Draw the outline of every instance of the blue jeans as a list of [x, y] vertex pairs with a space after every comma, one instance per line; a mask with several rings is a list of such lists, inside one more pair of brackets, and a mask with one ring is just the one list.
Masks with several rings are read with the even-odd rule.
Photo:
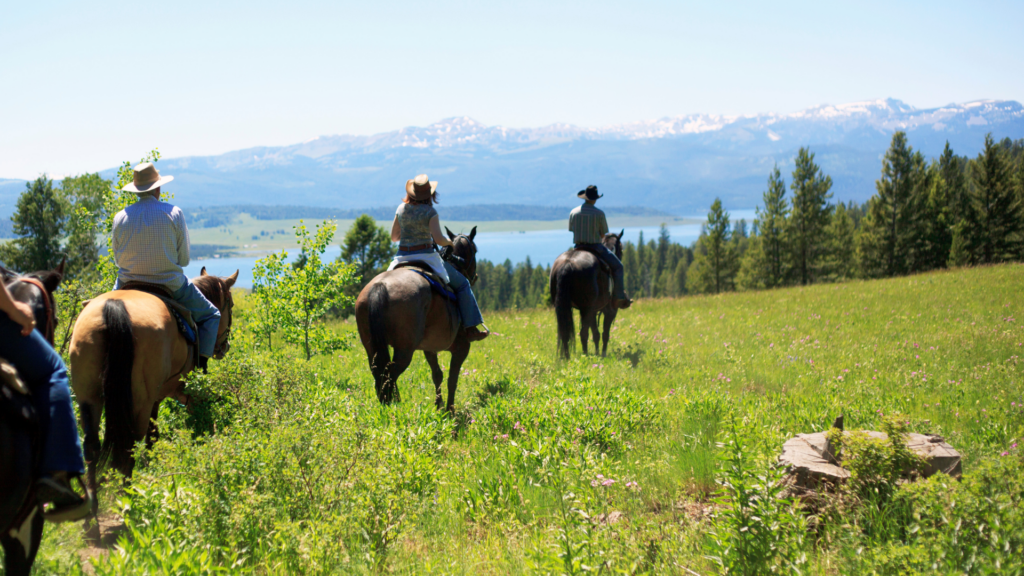
[[471, 287], [469, 281], [449, 263], [445, 261], [444, 265], [449, 277], [449, 284], [455, 291], [457, 298], [463, 326], [468, 327], [478, 326], [483, 323], [482, 316]]
[[[220, 311], [196, 288], [192, 282], [186, 279], [185, 284], [172, 294], [172, 299], [189, 309], [198, 331], [199, 352], [201, 356], [212, 357], [215, 348], [220, 318]], [[122, 283], [117, 279], [114, 286], [114, 290], [118, 290]]]
[[41, 462], [41, 472], [66, 471], [73, 476], [83, 474], [85, 469], [81, 445], [72, 404], [66, 368], [59, 354], [51, 347], [37, 329], [27, 336], [20, 335], [21, 327], [0, 311], [0, 356], [13, 365], [32, 393], [32, 400], [37, 412], [45, 438], [43, 444], [45, 452]]
[[595, 252], [599, 258], [611, 267], [613, 274], [613, 297], [616, 299], [626, 299], [624, 288], [623, 271], [623, 265], [617, 256], [605, 246], [599, 243], [585, 244], [580, 243], [575, 246], [586, 248]]
[[198, 333], [199, 351], [201, 356], [211, 357], [214, 353], [221, 314], [219, 310], [199, 291], [191, 281], [187, 281], [184, 285], [173, 294], [173, 299], [189, 309], [197, 326]]

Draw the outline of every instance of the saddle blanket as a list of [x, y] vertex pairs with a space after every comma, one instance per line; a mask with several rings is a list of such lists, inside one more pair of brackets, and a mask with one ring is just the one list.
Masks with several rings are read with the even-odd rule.
[[451, 291], [430, 275], [414, 267], [408, 267], [411, 271], [415, 272], [425, 278], [434, 290], [453, 302], [457, 302], [457, 296]]

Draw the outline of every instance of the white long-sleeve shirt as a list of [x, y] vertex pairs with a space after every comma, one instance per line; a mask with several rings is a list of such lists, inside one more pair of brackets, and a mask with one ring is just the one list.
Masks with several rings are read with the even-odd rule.
[[174, 292], [188, 281], [182, 269], [190, 262], [188, 230], [183, 212], [177, 207], [146, 195], [114, 216], [112, 246], [115, 260], [118, 266], [118, 278], [121, 284], [132, 281], [139, 281], [166, 286]]

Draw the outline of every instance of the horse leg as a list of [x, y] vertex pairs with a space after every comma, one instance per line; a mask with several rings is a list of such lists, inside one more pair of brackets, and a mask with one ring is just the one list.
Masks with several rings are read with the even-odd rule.
[[87, 466], [86, 485], [93, 498], [91, 515], [84, 520], [85, 539], [90, 542], [98, 543], [101, 537], [98, 520], [99, 493], [96, 475], [97, 464], [101, 454], [101, 443], [99, 437], [100, 419], [103, 407], [102, 403], [95, 404], [87, 402], [79, 402], [79, 412], [81, 424], [84, 434], [83, 448]]
[[470, 351], [471, 343], [460, 335], [449, 349], [451, 353], [451, 365], [449, 369], [448, 390], [446, 409], [450, 414], [454, 414], [454, 404], [461, 368]]
[[601, 354], [602, 357], [606, 356], [610, 335], [610, 328], [616, 317], [617, 313], [617, 309], [613, 308], [609, 311], [605, 311], [603, 315], [603, 348]]
[[159, 431], [157, 423], [159, 408], [162, 401], [157, 401], [153, 406], [150, 417], [149, 424], [146, 436], [146, 446], [147, 450], [153, 449], [151, 448], [159, 439]]
[[4, 566], [5, 574], [12, 576], [29, 576], [33, 563], [41, 542], [44, 523], [40, 508], [35, 507], [25, 525], [16, 530], [0, 535], [0, 544], [4, 551]]
[[430, 352], [424, 351], [425, 358], [431, 369], [432, 380], [435, 388], [435, 405], [438, 410], [441, 409], [443, 402], [441, 387], [443, 381], [444, 375], [438, 362], [438, 356], [436, 352]]
[[[596, 341], [596, 329], [592, 328], [592, 326], [596, 328], [596, 311], [591, 309], [581, 310], [581, 323], [580, 336], [583, 354], [586, 355], [588, 352], [588, 338], [591, 331], [595, 332], [595, 339]], [[595, 341], [595, 350], [598, 343]]]
[[400, 394], [397, 385], [397, 380], [402, 373], [407, 369], [413, 357], [415, 349], [400, 349], [396, 348], [393, 355], [392, 362], [388, 365], [386, 382], [384, 383], [383, 402], [389, 404], [394, 401], [400, 401]]
[[599, 329], [598, 317], [599, 311], [595, 311], [591, 319], [590, 326], [594, 345], [595, 355], [599, 354], [601, 345], [601, 339]]

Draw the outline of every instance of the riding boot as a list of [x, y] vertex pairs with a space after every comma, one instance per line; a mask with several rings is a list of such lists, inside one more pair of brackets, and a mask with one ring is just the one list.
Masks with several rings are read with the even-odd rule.
[[208, 374], [208, 367], [209, 357], [207, 356], [199, 355], [196, 366], [201, 369], [203, 374]]
[[[483, 340], [489, 336], [489, 330], [487, 330], [485, 326], [483, 330], [476, 326], [466, 328], [465, 332], [467, 339], [471, 342], [475, 342]], [[482, 324], [479, 326], [483, 326]]]
[[[75, 521], [86, 517], [91, 511], [91, 497], [86, 489], [86, 498], [80, 495], [70, 486], [67, 471], [57, 471], [39, 479], [36, 484], [36, 498], [40, 505], [48, 505], [43, 517], [48, 521], [55, 522]], [[84, 486], [78, 476], [80, 484]]]

